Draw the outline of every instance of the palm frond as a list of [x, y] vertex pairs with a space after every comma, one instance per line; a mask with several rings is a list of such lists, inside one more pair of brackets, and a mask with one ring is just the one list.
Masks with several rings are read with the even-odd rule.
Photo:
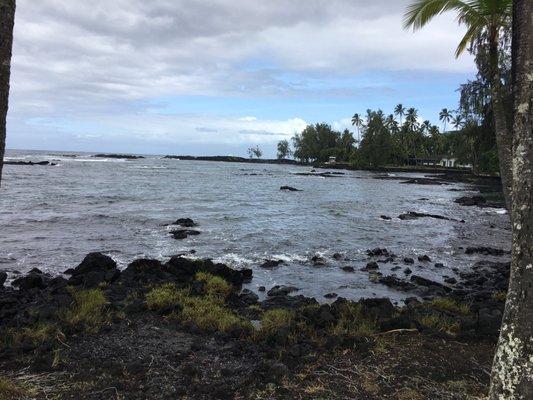
[[408, 6], [404, 15], [403, 27], [407, 29], [411, 27], [416, 31], [424, 26], [435, 17], [445, 12], [454, 10], [459, 12], [459, 18], [468, 19], [478, 17], [480, 16], [479, 10], [475, 5], [480, 1], [442, 0], [416, 0]]

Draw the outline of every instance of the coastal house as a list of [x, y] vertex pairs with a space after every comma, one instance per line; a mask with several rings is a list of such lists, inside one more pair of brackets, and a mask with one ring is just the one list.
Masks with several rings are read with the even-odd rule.
[[429, 166], [438, 167], [453, 168], [472, 169], [472, 164], [462, 164], [458, 162], [457, 158], [450, 156], [429, 156], [427, 157], [410, 157], [408, 163], [409, 165], [422, 166]]
[[331, 156], [327, 159], [329, 160], [325, 163], [329, 165], [337, 163], [336, 162], [336, 158], [335, 156]]

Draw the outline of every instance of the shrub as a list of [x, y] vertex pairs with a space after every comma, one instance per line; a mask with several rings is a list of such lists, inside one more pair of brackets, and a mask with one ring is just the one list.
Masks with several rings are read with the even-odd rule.
[[427, 314], [422, 316], [419, 321], [422, 326], [433, 329], [454, 334], [458, 332], [460, 328], [458, 323], [451, 318], [440, 315], [434, 313], [432, 314]]
[[445, 311], [457, 314], [463, 315], [467, 315], [470, 313], [470, 309], [468, 305], [460, 302], [456, 300], [448, 298], [436, 298], [431, 301], [432, 306], [436, 309], [441, 311]]
[[105, 295], [101, 289], [96, 288], [94, 289], [90, 289], [77, 291], [73, 289], [70, 290], [74, 300], [73, 306], [64, 313], [64, 321], [70, 325], [82, 327], [88, 331], [93, 332], [98, 330], [102, 325], [110, 320], [110, 315], [104, 311], [104, 307], [107, 302]]
[[227, 281], [220, 277], [204, 272], [198, 272], [195, 278], [196, 280], [205, 284], [205, 294], [210, 297], [223, 303], [229, 295], [230, 295], [232, 291], [232, 287]]

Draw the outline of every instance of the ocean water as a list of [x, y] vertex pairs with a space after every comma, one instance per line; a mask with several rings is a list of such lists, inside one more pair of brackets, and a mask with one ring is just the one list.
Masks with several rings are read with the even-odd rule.
[[[399, 256], [399, 271], [392, 271], [394, 263], [380, 264], [380, 271], [385, 275], [404, 276], [402, 258], [428, 254], [433, 262], [409, 265], [415, 274], [442, 282], [443, 275], [455, 276], [452, 268], [467, 269], [477, 260], [491, 257], [464, 254], [464, 246], [484, 245], [508, 249], [510, 242], [509, 219], [501, 209], [463, 207], [452, 201], [459, 196], [475, 194], [474, 188], [459, 183], [440, 186], [400, 184], [400, 180], [375, 179], [384, 174], [360, 171], [346, 171], [345, 175], [333, 178], [297, 175], [311, 171], [309, 167], [257, 164], [170, 160], [155, 156], [134, 160], [93, 158], [90, 154], [76, 153], [11, 150], [6, 153], [6, 160], [54, 161], [58, 166], [24, 166], [6, 165], [0, 195], [0, 270], [8, 271], [10, 279], [35, 267], [56, 274], [78, 264], [88, 252], [100, 251], [112, 256], [123, 268], [135, 258], [146, 257], [164, 260], [177, 253], [195, 249], [194, 257], [211, 258], [237, 268], [248, 267], [254, 269], [254, 279], [248, 286], [254, 290], [261, 285], [289, 284], [300, 288], [300, 293], [322, 299], [324, 294], [332, 292], [348, 298], [388, 296], [398, 301], [407, 295], [370, 281], [368, 273], [359, 270], [367, 263], [366, 249], [385, 247]], [[200, 235], [181, 240], [174, 239], [165, 225], [182, 217], [190, 217], [199, 224]], [[428, 212], [466, 221], [465, 223], [424, 218], [410, 221], [398, 220], [397, 215], [408, 211]], [[266, 259], [280, 259], [286, 262], [274, 270], [266, 270], [258, 267]], [[326, 265], [316, 267], [310, 259], [317, 254], [326, 259]], [[283, 185], [295, 186], [302, 192], [285, 192], [278, 189]], [[341, 271], [342, 266], [354, 266], [354, 274]], [[444, 263], [445, 269], [434, 268], [434, 262]], [[337, 260], [332, 257], [334, 253], [342, 253], [343, 259]], [[392, 216], [393, 220], [382, 220], [379, 215]], [[423, 175], [402, 173], [411, 177]]]

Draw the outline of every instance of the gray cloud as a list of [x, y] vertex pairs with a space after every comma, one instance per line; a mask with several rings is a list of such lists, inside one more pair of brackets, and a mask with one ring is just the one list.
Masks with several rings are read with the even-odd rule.
[[[401, 29], [401, 15], [408, 0], [373, 0], [271, 0], [267, 1], [229, 0], [18, 0], [17, 5], [12, 80], [10, 124], [17, 132], [25, 131], [32, 119], [67, 117], [78, 125], [88, 121], [104, 120], [111, 124], [108, 117], [118, 116], [121, 122], [149, 113], [155, 101], [174, 96], [276, 97], [343, 97], [376, 91], [391, 91], [386, 85], [353, 88], [337, 83], [329, 85], [329, 81], [376, 69], [390, 71], [415, 70], [438, 71], [472, 71], [472, 61], [467, 57], [457, 62], [451, 56], [458, 37], [456, 22], [450, 17], [442, 17], [428, 29], [415, 35]], [[209, 133], [215, 129], [200, 123], [197, 132]], [[56, 124], [56, 131], [67, 128]], [[108, 125], [105, 130], [112, 134], [113, 130]], [[48, 131], [54, 128], [40, 124]]]

